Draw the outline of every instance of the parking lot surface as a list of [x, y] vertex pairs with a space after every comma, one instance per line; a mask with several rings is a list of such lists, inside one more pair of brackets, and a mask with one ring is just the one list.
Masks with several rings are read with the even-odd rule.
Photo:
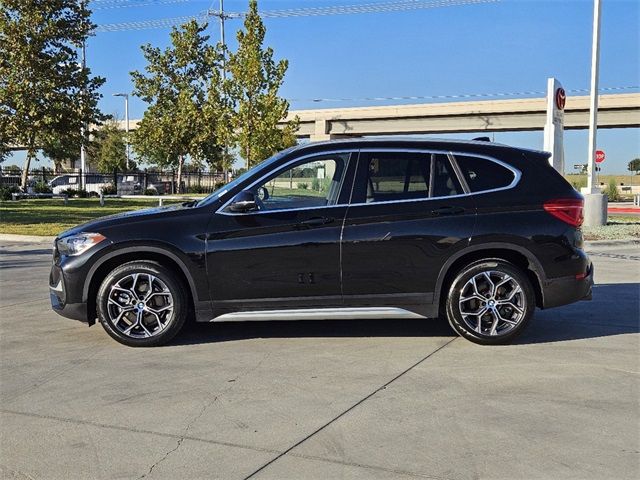
[[593, 301], [540, 312], [514, 346], [482, 347], [455, 337], [447, 324], [439, 320], [278, 322], [194, 325], [168, 347], [135, 350], [115, 343], [99, 326], [89, 327], [56, 315], [49, 308], [47, 279], [51, 244], [0, 242], [0, 473], [4, 479], [181, 478], [263, 479], [340, 478], [385, 479], [407, 478], [448, 479], [633, 479], [640, 477], [640, 410], [639, 343], [640, 250], [637, 245], [589, 246], [597, 273]]

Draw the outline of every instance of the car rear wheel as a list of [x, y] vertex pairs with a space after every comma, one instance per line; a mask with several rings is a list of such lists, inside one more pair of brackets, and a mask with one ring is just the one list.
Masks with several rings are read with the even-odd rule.
[[98, 293], [97, 302], [98, 316], [103, 327], [111, 337], [123, 344], [134, 347], [148, 347], [162, 345], [171, 340], [180, 330], [184, 324], [188, 312], [187, 299], [185, 295], [185, 287], [177, 276], [171, 271], [158, 263], [149, 261], [136, 261], [121, 265], [108, 274], [102, 283]]
[[533, 315], [535, 307], [535, 295], [530, 282], [525, 273], [511, 263], [501, 260], [483, 260], [474, 263], [461, 270], [451, 284], [446, 304], [446, 311], [449, 322], [456, 332], [474, 343], [483, 344], [503, 344], [511, 341], [522, 332]]

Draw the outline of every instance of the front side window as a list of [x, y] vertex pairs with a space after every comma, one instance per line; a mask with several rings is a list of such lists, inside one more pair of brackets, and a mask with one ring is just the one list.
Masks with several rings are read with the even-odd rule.
[[484, 158], [464, 155], [455, 155], [455, 159], [468, 186], [471, 192], [477, 192], [506, 187], [512, 183], [514, 179], [514, 173], [509, 169], [493, 161]]
[[294, 165], [261, 182], [250, 189], [255, 196], [260, 211], [322, 207], [337, 204], [350, 153], [340, 153], [315, 157]]

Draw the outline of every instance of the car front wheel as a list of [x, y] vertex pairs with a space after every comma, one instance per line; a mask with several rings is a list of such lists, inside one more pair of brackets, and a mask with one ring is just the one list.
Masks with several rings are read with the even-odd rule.
[[98, 316], [103, 327], [109, 335], [122, 344], [134, 347], [146, 347], [157, 346], [167, 343], [178, 333], [184, 324], [188, 311], [185, 287], [175, 273], [158, 263], [150, 261], [135, 261], [121, 265], [108, 274], [102, 283], [98, 292], [97, 301]]
[[503, 344], [511, 341], [522, 332], [533, 315], [535, 307], [535, 295], [529, 279], [520, 269], [508, 262], [501, 260], [483, 260], [474, 263], [461, 270], [451, 284], [446, 304], [446, 311], [449, 322], [456, 332], [474, 343], [483, 344]]

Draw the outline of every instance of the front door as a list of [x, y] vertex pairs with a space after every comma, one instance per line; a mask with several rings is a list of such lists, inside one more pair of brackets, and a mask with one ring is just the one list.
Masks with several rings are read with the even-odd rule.
[[431, 307], [436, 280], [445, 261], [457, 250], [467, 246], [474, 227], [475, 211], [471, 197], [466, 195], [446, 153], [394, 151], [363, 151], [360, 155], [352, 202], [347, 215], [343, 235], [343, 291], [345, 306], [395, 306], [427, 315], [432, 313]]
[[248, 188], [256, 197], [258, 210], [237, 214], [222, 206], [211, 223], [207, 244], [207, 265], [210, 282], [210, 293], [216, 315], [230, 311], [250, 311], [285, 308], [309, 308], [319, 306], [339, 306], [342, 301], [340, 279], [340, 234], [347, 208], [346, 204], [352, 182], [347, 180], [350, 175], [351, 152], [343, 152], [332, 154], [318, 154], [289, 162], [271, 174], [255, 182]]

